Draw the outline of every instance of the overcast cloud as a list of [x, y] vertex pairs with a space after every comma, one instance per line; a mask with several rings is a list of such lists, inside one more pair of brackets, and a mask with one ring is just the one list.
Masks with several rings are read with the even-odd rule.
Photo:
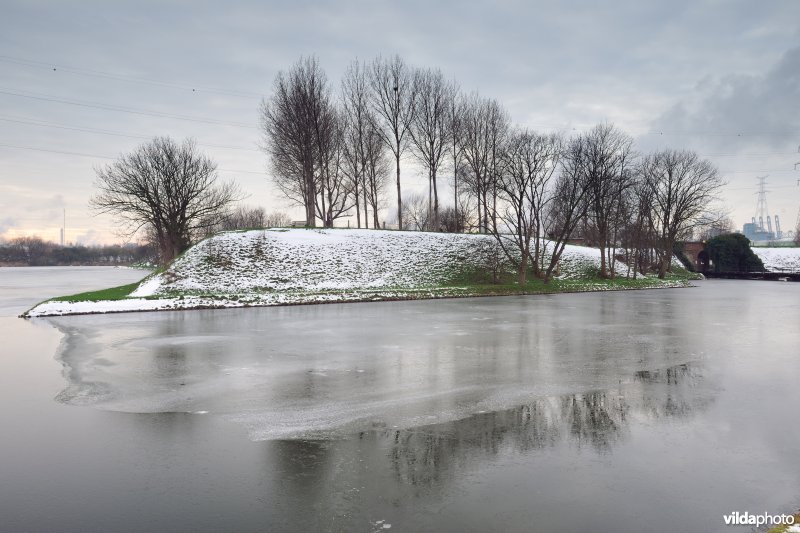
[[[92, 216], [86, 204], [93, 191], [94, 168], [156, 135], [193, 136], [219, 163], [223, 177], [237, 180], [250, 196], [246, 203], [289, 210], [269, 185], [264, 156], [258, 150], [257, 107], [262, 96], [268, 96], [275, 74], [306, 54], [316, 54], [334, 84], [351, 59], [398, 53], [415, 66], [438, 66], [466, 91], [477, 90], [504, 103], [516, 123], [544, 130], [580, 131], [607, 120], [633, 134], [641, 151], [667, 146], [694, 149], [715, 161], [730, 183], [724, 199], [739, 226], [753, 214], [755, 176], [770, 174], [770, 208], [791, 228], [800, 207], [800, 189], [793, 167], [800, 157], [800, 1], [702, 1], [664, 2], [495, 2], [489, 3], [365, 2], [310, 3], [235, 2], [224, 7], [215, 2], [4, 2], [0, 36], [0, 236], [36, 233], [57, 241], [63, 208], [67, 211], [68, 240], [87, 242], [117, 241], [110, 218]], [[405, 169], [407, 188], [422, 187], [419, 171], [410, 162]], [[91, 107], [85, 104], [129, 108], [129, 112]]]

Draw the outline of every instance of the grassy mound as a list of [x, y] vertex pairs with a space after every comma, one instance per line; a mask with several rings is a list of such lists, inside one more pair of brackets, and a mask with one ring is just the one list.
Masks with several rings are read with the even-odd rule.
[[600, 255], [597, 249], [567, 245], [559, 265], [559, 276], [549, 284], [534, 278], [522, 286], [517, 283], [513, 268], [506, 264], [490, 235], [332, 229], [273, 229], [223, 233], [202, 241], [188, 250], [167, 268], [146, 278], [141, 283], [53, 299], [30, 310], [26, 316], [124, 311], [297, 304], [491, 295], [543, 293], [645, 288], [685, 285], [688, 273], [684, 272], [666, 281], [648, 277], [635, 280], [625, 278], [624, 270], [617, 271], [617, 279], [598, 279]]

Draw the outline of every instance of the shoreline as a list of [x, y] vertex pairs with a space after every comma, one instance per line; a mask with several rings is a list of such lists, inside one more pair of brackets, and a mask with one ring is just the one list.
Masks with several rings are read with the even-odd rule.
[[[425, 289], [415, 289], [403, 294], [379, 296], [379, 291], [371, 295], [361, 295], [351, 298], [344, 294], [331, 294], [332, 298], [326, 298], [310, 300], [259, 302], [242, 302], [231, 299], [224, 300], [224, 303], [213, 304], [213, 297], [189, 297], [146, 299], [125, 299], [75, 302], [47, 300], [32, 307], [18, 317], [28, 319], [68, 316], [126, 313], [231, 309], [333, 304], [345, 304], [454, 299], [517, 296], [531, 296], [599, 292], [664, 289], [691, 288], [697, 287], [689, 282], [698, 280], [681, 279], [679, 280], [662, 280], [648, 286], [627, 286], [614, 284], [612, 279], [606, 286], [584, 287], [566, 287], [550, 291], [503, 291], [435, 294], [431, 291], [444, 290], [444, 288]], [[29, 314], [39, 307], [49, 304], [60, 304], [64, 306], [84, 304], [80, 307], [100, 307], [104, 304], [127, 302], [157, 302], [162, 305], [149, 308], [78, 310], [60, 312], [56, 310], [49, 311], [45, 309], [39, 313]], [[311, 298], [324, 295], [303, 295]], [[604, 283], [592, 280], [587, 283]], [[458, 290], [457, 286], [450, 290]]]

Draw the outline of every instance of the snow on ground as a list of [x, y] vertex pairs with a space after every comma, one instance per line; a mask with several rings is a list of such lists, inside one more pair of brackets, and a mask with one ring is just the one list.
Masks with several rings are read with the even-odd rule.
[[[276, 229], [225, 233], [203, 241], [190, 250], [166, 271], [144, 282], [131, 296], [136, 297], [165, 296], [179, 294], [230, 294], [298, 291], [319, 292], [356, 290], [417, 289], [436, 287], [452, 282], [460, 272], [480, 266], [494, 241], [487, 235], [331, 229], [323, 230], [291, 229]], [[599, 250], [568, 245], [561, 259], [560, 274], [565, 277], [580, 277], [587, 269], [599, 267]]]
[[[494, 237], [483, 235], [344, 229], [272, 229], [225, 233], [206, 239], [189, 250], [163, 272], [147, 277], [127, 299], [101, 302], [45, 302], [28, 312], [28, 316], [213, 307], [230, 307], [406, 298], [428, 298], [467, 295], [467, 289], [456, 286], [460, 274], [486, 264], [486, 257], [494, 247]], [[600, 255], [597, 249], [567, 245], [559, 266], [559, 278], [566, 279], [586, 277], [589, 270], [599, 269]], [[620, 275], [625, 275], [624, 265], [617, 270]], [[585, 290], [599, 289], [587, 286]]]
[[767, 271], [776, 272], [800, 272], [800, 248], [794, 247], [752, 247], [753, 252], [761, 259]]
[[483, 236], [365, 230], [319, 230], [291, 229], [224, 233], [201, 242], [179, 259], [164, 273], [157, 276], [135, 291], [131, 296], [149, 296], [174, 293], [230, 293], [284, 291], [331, 291], [361, 288], [413, 288], [438, 286], [452, 276], [459, 267], [468, 267], [479, 252]]

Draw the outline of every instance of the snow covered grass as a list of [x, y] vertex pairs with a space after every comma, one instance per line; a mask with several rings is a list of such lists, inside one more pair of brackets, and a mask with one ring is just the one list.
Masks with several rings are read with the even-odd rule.
[[[592, 278], [599, 267], [600, 255], [597, 249], [568, 245], [561, 259], [558, 278], [548, 285], [537, 279], [520, 288], [511, 275], [494, 284], [477, 281], [476, 273], [485, 272], [494, 250], [493, 238], [485, 235], [336, 229], [273, 229], [223, 233], [198, 243], [163, 271], [149, 276], [139, 284], [49, 300], [28, 311], [25, 316], [35, 316], [151, 310], [256, 306], [335, 302], [431, 298], [684, 286], [686, 279], [660, 280], [653, 278], [604, 280]], [[617, 275], [624, 276], [624, 264]]]
[[150, 279], [131, 295], [136, 296], [302, 291], [309, 292], [396, 288], [409, 289], [440, 286], [452, 279], [459, 269], [477, 266], [472, 259], [478, 256], [483, 236], [429, 233], [334, 229], [330, 230], [287, 229], [224, 233], [201, 242], [176, 261], [167, 271]]
[[772, 272], [800, 272], [800, 247], [752, 247], [751, 249], [762, 261], [766, 270]]

